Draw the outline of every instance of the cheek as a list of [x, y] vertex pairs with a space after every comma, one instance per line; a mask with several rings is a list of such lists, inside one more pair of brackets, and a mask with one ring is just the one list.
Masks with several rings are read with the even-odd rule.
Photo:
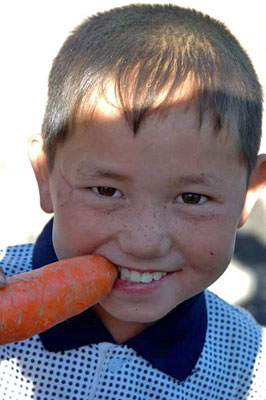
[[62, 184], [56, 189], [54, 201], [56, 204], [56, 208], [60, 207], [64, 207], [68, 203], [73, 191], [73, 190], [70, 185]]
[[59, 168], [55, 171], [55, 175], [51, 182], [51, 191], [52, 199], [54, 210], [55, 210], [68, 204], [69, 201], [73, 192], [73, 188], [71, 185], [64, 176]]
[[54, 218], [54, 222], [53, 239], [55, 248], [57, 255], [62, 256], [59, 258], [66, 258], [93, 253], [98, 246], [103, 241], [104, 235], [92, 213], [87, 212], [87, 213], [75, 211], [69, 213], [66, 208], [59, 211]]
[[[57, 256], [60, 258], [67, 258], [96, 252], [101, 245], [111, 240], [118, 228], [118, 224], [119, 218], [115, 217], [112, 213], [107, 213], [100, 210], [95, 210], [84, 204], [83, 198], [80, 198], [78, 190], [73, 189], [68, 196], [64, 196], [61, 188], [58, 192], [58, 199], [55, 210], [54, 219], [53, 241]], [[67, 201], [58, 201], [63, 199]]]
[[230, 263], [234, 250], [235, 238], [236, 230], [234, 225], [228, 219], [213, 218], [215, 219], [211, 220], [204, 224], [200, 224], [195, 228], [190, 227], [189, 231], [193, 233], [187, 232], [187, 238], [186, 243], [183, 243], [183, 247], [186, 259], [188, 263], [197, 275], [198, 274], [203, 276], [213, 276], [218, 275], [224, 271]]

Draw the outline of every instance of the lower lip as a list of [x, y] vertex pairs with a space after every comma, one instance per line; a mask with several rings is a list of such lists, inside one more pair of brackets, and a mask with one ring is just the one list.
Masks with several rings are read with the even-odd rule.
[[156, 281], [157, 280], [154, 280], [148, 283], [136, 282], [132, 282], [125, 280], [120, 279], [118, 278], [115, 282], [114, 287], [113, 285], [113, 290], [117, 290], [121, 292], [143, 294], [149, 293], [154, 291], [167, 281], [175, 272], [171, 272], [166, 275], [160, 279]]

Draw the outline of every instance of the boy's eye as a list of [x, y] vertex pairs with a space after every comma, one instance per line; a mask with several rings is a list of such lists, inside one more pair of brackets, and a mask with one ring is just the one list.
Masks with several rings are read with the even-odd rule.
[[205, 203], [208, 199], [207, 196], [195, 193], [183, 193], [182, 195], [178, 196], [178, 202], [185, 203], [183, 204], [197, 205]]
[[91, 190], [96, 194], [101, 196], [110, 197], [114, 197], [118, 198], [122, 197], [122, 193], [118, 190], [112, 187], [103, 186], [99, 186], [97, 187], [92, 187]]

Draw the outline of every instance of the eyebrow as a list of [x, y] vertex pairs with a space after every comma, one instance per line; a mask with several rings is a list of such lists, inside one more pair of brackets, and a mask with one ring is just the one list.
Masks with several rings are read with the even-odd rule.
[[97, 178], [104, 178], [122, 181], [130, 180], [129, 177], [123, 174], [119, 173], [115, 171], [111, 171], [110, 169], [93, 167], [88, 167], [80, 166], [77, 170], [77, 175], [82, 178], [82, 177]]
[[217, 178], [217, 177], [211, 174], [207, 174], [203, 173], [199, 175], [189, 175], [180, 177], [176, 179], [176, 181], [179, 185], [194, 184], [203, 184], [207, 186], [213, 186], [213, 185], [218, 183]]
[[[103, 178], [120, 181], [130, 181], [131, 179], [129, 176], [108, 168], [91, 166], [86, 164], [87, 165], [80, 165], [77, 170], [77, 176], [81, 178], [93, 178], [91, 179]], [[173, 178], [173, 183], [177, 186], [182, 186], [194, 184], [203, 185], [210, 187], [216, 186], [220, 186], [221, 182], [218, 181], [216, 175], [209, 173], [203, 173], [196, 175], [186, 175], [179, 177]]]

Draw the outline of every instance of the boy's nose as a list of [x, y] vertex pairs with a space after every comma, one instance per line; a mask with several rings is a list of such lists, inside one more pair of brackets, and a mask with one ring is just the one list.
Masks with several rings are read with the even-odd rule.
[[125, 228], [120, 231], [119, 236], [119, 244], [120, 248], [123, 252], [140, 259], [149, 259], [166, 255], [171, 247], [172, 243], [171, 237], [168, 233], [167, 228], [167, 224], [157, 221], [159, 220], [155, 216], [151, 217], [151, 212], [143, 213], [136, 218], [131, 219]]

